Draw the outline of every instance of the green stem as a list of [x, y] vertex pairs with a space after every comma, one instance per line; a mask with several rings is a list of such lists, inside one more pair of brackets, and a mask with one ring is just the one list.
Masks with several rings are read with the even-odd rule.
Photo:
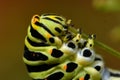
[[103, 49], [107, 51], [113, 55], [120, 58], [120, 52], [119, 52], [112, 48], [100, 42], [95, 40], [95, 44]]

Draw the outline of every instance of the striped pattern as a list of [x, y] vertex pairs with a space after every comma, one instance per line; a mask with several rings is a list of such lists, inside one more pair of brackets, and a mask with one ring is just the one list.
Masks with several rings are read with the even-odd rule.
[[[34, 73], [39, 75], [39, 73], [43, 72], [43, 73], [48, 70], [55, 66], [59, 65], [59, 62], [55, 62], [59, 60], [59, 58], [63, 56], [63, 52], [57, 49], [57, 47], [61, 46], [62, 40], [57, 37], [58, 35], [60, 36], [61, 34], [65, 29], [67, 25], [66, 24], [66, 19], [62, 17], [55, 14], [44, 14], [40, 16], [38, 15], [33, 16], [30, 26], [29, 25], [27, 35], [25, 39], [25, 44], [24, 51], [23, 60], [26, 65], [27, 69], [29, 73], [30, 74], [34, 74]], [[51, 75], [47, 77], [48, 79], [49, 80], [53, 79], [53, 76], [58, 74], [62, 76], [61, 77], [63, 76], [62, 73], [58, 72], [59, 73], [56, 73], [53, 75]], [[34, 79], [37, 80], [42, 80], [40, 79], [36, 79], [36, 77], [34, 77], [30, 76]], [[50, 24], [52, 25], [49, 25]]]
[[[27, 37], [26, 35], [25, 42], [24, 51], [23, 60], [27, 68], [28, 72], [30, 76], [33, 80], [120, 80], [120, 73], [119, 71], [115, 71], [111, 69], [105, 67], [104, 61], [100, 55], [96, 54], [93, 48], [95, 35], [90, 35], [88, 38], [88, 40], [86, 40], [82, 38], [82, 42], [81, 39], [81, 33], [76, 34], [72, 35], [72, 32], [69, 31], [68, 28], [69, 27], [67, 23], [65, 18], [61, 16], [54, 14], [44, 14], [40, 16], [38, 15], [33, 16], [30, 26], [28, 28]], [[61, 39], [59, 38], [64, 37]], [[67, 33], [65, 34], [62, 33]], [[65, 43], [64, 41], [65, 39]]]

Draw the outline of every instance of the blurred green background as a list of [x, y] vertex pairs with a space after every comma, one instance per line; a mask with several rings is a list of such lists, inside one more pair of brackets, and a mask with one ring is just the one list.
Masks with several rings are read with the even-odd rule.
[[[120, 53], [120, 15], [119, 6], [115, 7], [114, 6], [113, 4], [107, 4], [106, 0], [74, 0], [76, 1], [68, 0], [9, 0], [11, 1], [5, 0], [1, 0], [0, 3], [0, 46], [0, 73], [0, 80], [30, 80], [29, 76], [28, 75], [24, 64], [22, 60], [23, 51], [24, 43], [24, 39], [26, 34], [27, 28], [30, 22], [31, 18], [34, 14], [53, 13], [59, 14], [64, 16], [68, 19], [72, 19], [73, 23], [74, 23], [75, 27], [82, 28], [84, 32], [88, 34], [95, 33], [97, 36], [97, 40], [98, 40], [119, 51]], [[120, 70], [120, 59], [110, 54], [103, 50], [98, 47], [96, 47], [96, 51], [103, 56], [104, 59], [106, 63], [106, 66]]]

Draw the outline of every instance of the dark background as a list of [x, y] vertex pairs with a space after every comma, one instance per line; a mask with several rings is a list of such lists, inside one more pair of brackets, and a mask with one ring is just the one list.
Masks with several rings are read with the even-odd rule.
[[[106, 11], [97, 10], [94, 5], [93, 7], [92, 0], [62, 0], [64, 1], [60, 0], [8, 0], [10, 1], [5, 0], [1, 0], [0, 3], [0, 50], [0, 80], [30, 80], [29, 76], [28, 75], [24, 64], [22, 60], [23, 51], [24, 43], [24, 39], [26, 34], [27, 28], [30, 22], [31, 18], [34, 14], [53, 13], [59, 14], [64, 16], [68, 19], [72, 19], [72, 20], [75, 25], [75, 27], [81, 27], [85, 33], [89, 34], [94, 33], [97, 35], [97, 40], [98, 40], [119, 51], [120, 51], [120, 37], [119, 39], [120, 34], [116, 35], [117, 37], [118, 38], [114, 37], [114, 32], [113, 30], [120, 25], [120, 12], [116, 11], [115, 12], [111, 11], [105, 12]], [[96, 50], [98, 53], [102, 55], [105, 61], [106, 65], [107, 66], [115, 69], [119, 69], [120, 71], [120, 62], [119, 64], [120, 58], [115, 57], [112, 55], [101, 49], [97, 47]]]

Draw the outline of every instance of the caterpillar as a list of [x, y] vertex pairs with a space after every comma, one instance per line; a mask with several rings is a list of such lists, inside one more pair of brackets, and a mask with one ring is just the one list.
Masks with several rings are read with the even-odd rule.
[[94, 45], [94, 40], [95, 36], [94, 35], [90, 35], [88, 38], [88, 40], [82, 38], [81, 32], [77, 31], [79, 32], [76, 34], [74, 34], [70, 29], [69, 31], [69, 27], [71, 27], [70, 22], [72, 20], [67, 20], [63, 17], [55, 14], [44, 14], [40, 16], [38, 15], [34, 15], [32, 18], [31, 23], [28, 28], [27, 35], [25, 38], [25, 44], [24, 51], [23, 60], [27, 68], [28, 72], [30, 76], [33, 80], [54, 80], [52, 79], [61, 80], [119, 80], [120, 78], [120, 73], [107, 68], [106, 68], [103, 60], [102, 57], [95, 52], [93, 47]]

